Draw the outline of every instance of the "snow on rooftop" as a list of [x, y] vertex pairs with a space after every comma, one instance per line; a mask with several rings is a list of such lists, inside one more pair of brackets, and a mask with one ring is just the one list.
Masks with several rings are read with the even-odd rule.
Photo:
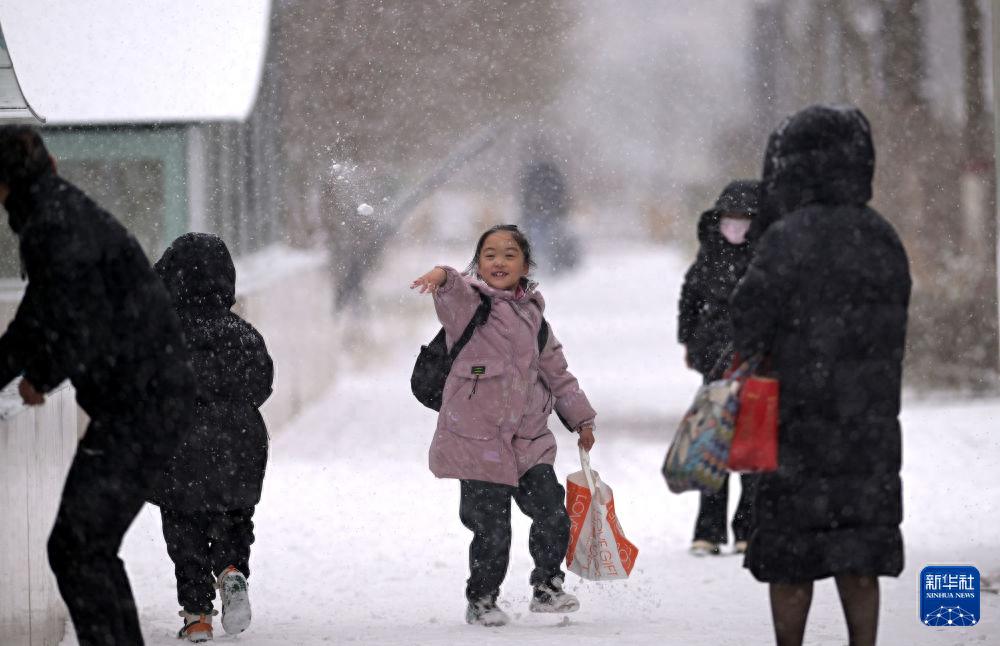
[[22, 94], [11, 60], [8, 54], [6, 42], [0, 29], [0, 120], [5, 121], [11, 120], [15, 121], [32, 120], [44, 121], [45, 120], [34, 113]]
[[26, 99], [51, 124], [95, 124], [241, 120], [249, 115], [256, 97], [267, 47], [270, 0], [183, 0], [146, 0], [134, 3], [115, 0], [0, 0], [0, 23]]

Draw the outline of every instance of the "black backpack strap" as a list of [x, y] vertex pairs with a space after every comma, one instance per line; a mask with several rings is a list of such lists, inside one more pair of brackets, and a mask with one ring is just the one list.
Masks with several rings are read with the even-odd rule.
[[[539, 354], [541, 354], [547, 344], [550, 333], [549, 325], [543, 317], [537, 338]], [[557, 411], [555, 411], [559, 420], [569, 431], [574, 432], [574, 430], [563, 416]]]
[[537, 342], [539, 354], [543, 351], [545, 346], [547, 343], [549, 335], [549, 326], [546, 320], [543, 317], [537, 338]]
[[449, 352], [449, 362], [453, 362], [470, 339], [476, 328], [486, 322], [491, 311], [492, 302], [489, 296], [479, 292], [481, 302], [459, 339], [454, 344]]

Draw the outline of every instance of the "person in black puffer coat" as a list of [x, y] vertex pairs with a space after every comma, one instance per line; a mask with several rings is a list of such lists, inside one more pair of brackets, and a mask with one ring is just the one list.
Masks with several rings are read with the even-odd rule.
[[268, 436], [259, 408], [271, 394], [273, 367], [262, 336], [251, 325], [229, 310], [235, 302], [235, 266], [224, 242], [212, 234], [188, 233], [175, 240], [155, 266], [171, 294], [186, 337], [196, 377], [197, 391], [193, 428], [177, 449], [150, 501], [160, 507], [165, 541], [176, 571], [178, 597], [185, 623], [181, 634], [195, 640], [210, 633], [216, 580], [221, 591], [223, 610], [222, 623], [227, 632], [241, 632], [249, 624], [249, 604], [246, 594], [250, 546], [254, 540], [252, 514], [260, 498], [268, 452]]
[[[687, 365], [702, 374], [706, 384], [712, 377], [713, 368], [731, 358], [732, 334], [729, 307], [730, 295], [749, 264], [753, 248], [746, 238], [746, 234], [759, 208], [759, 182], [752, 180], [736, 180], [727, 185], [718, 198], [713, 208], [701, 214], [698, 225], [699, 251], [695, 262], [686, 273], [679, 306], [678, 339], [685, 346]], [[712, 495], [701, 493], [691, 552], [697, 555], [720, 554], [720, 545], [727, 542], [728, 477], [719, 493]], [[741, 480], [741, 496], [732, 524], [736, 553], [745, 552], [751, 524], [755, 475], [742, 475]]]
[[11, 229], [18, 237], [21, 261], [28, 283], [17, 313], [0, 340], [0, 388], [20, 375], [19, 391], [26, 404], [37, 405], [66, 378], [75, 386], [77, 402], [91, 419], [67, 475], [57, 516], [48, 543], [48, 558], [81, 645], [141, 646], [143, 639], [127, 574], [118, 553], [124, 536], [176, 446], [188, 429], [194, 394], [193, 377], [179, 323], [168, 294], [134, 237], [116, 219], [58, 174], [38, 132], [29, 126], [4, 126], [0, 128], [0, 188]]
[[770, 583], [772, 612], [780, 645], [801, 643], [815, 579], [835, 577], [847, 619], [851, 644], [873, 644], [876, 636], [879, 597], [877, 576], [897, 576], [903, 568], [900, 423], [901, 378], [911, 281], [906, 253], [893, 227], [867, 204], [872, 195], [874, 150], [868, 121], [858, 109], [812, 106], [786, 119], [770, 138], [764, 166], [764, 208], [772, 213], [773, 224], [761, 231], [754, 259], [731, 299], [736, 350], [746, 357], [758, 352], [769, 357], [780, 384], [778, 471], [761, 475], [755, 502], [755, 522], [744, 564], [758, 580]]

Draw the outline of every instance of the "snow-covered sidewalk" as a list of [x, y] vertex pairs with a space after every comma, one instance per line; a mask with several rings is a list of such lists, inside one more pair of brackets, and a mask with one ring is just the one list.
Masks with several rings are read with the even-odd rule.
[[[458, 483], [434, 479], [425, 465], [435, 417], [409, 395], [409, 373], [417, 348], [435, 332], [431, 305], [405, 288], [436, 259], [420, 250], [383, 269], [370, 302], [375, 317], [352, 337], [349, 358], [338, 360], [338, 384], [289, 426], [275, 433], [263, 501], [258, 509], [251, 582], [255, 618], [250, 631], [235, 639], [218, 630], [216, 641], [264, 645], [373, 644], [553, 644], [703, 645], [773, 643], [765, 585], [757, 583], [733, 556], [699, 559], [687, 554], [697, 503], [695, 494], [670, 495], [658, 471], [675, 426], [699, 381], [685, 369], [675, 338], [675, 304], [686, 259], [674, 250], [642, 246], [595, 251], [584, 269], [573, 277], [542, 283], [554, 332], [565, 345], [570, 364], [600, 413], [593, 463], [614, 490], [618, 512], [627, 536], [641, 549], [630, 581], [594, 584], [569, 575], [568, 588], [581, 598], [582, 610], [566, 617], [529, 614], [527, 521], [514, 509], [514, 542], [510, 570], [500, 599], [515, 620], [509, 627], [490, 629], [466, 626], [463, 620], [469, 534], [458, 520]], [[908, 401], [904, 414], [904, 483], [907, 568], [898, 579], [882, 579], [881, 644], [1000, 643], [1000, 598], [984, 595], [981, 625], [970, 629], [926, 628], [918, 621], [917, 576], [926, 564], [974, 564], [986, 574], [1000, 569], [1000, 482], [998, 478], [1000, 401]], [[123, 553], [133, 584], [148, 645], [174, 645], [178, 622], [172, 567], [163, 544], [156, 508], [146, 508], [126, 537]], [[832, 581], [817, 585], [806, 641], [811, 644], [845, 644], [846, 632]], [[556, 467], [561, 478], [577, 468], [574, 437], [559, 429], [560, 454]]]

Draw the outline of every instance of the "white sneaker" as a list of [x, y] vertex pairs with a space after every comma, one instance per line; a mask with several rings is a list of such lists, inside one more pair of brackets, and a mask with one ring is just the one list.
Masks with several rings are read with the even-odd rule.
[[243, 632], [249, 627], [251, 620], [251, 611], [248, 593], [248, 584], [245, 576], [234, 566], [229, 566], [220, 575], [218, 581], [222, 606], [222, 615], [221, 620], [224, 630], [229, 634], [237, 634]]
[[466, 622], [471, 625], [480, 625], [490, 627], [502, 626], [508, 624], [510, 620], [508, 615], [497, 606], [495, 600], [489, 597], [486, 597], [475, 602], [470, 602], [467, 607], [466, 614]]
[[702, 557], [710, 555], [719, 555], [721, 550], [719, 545], [708, 541], [699, 539], [692, 542], [689, 552], [695, 556]]
[[205, 614], [191, 613], [182, 610], [177, 614], [184, 619], [184, 625], [177, 635], [180, 640], [185, 638], [190, 642], [197, 643], [201, 643], [213, 640], [213, 635], [211, 622], [214, 612]]
[[532, 598], [529, 607], [530, 612], [543, 613], [569, 613], [577, 611], [581, 605], [577, 597], [563, 590], [563, 578], [554, 576], [548, 583], [539, 584], [534, 586]]

